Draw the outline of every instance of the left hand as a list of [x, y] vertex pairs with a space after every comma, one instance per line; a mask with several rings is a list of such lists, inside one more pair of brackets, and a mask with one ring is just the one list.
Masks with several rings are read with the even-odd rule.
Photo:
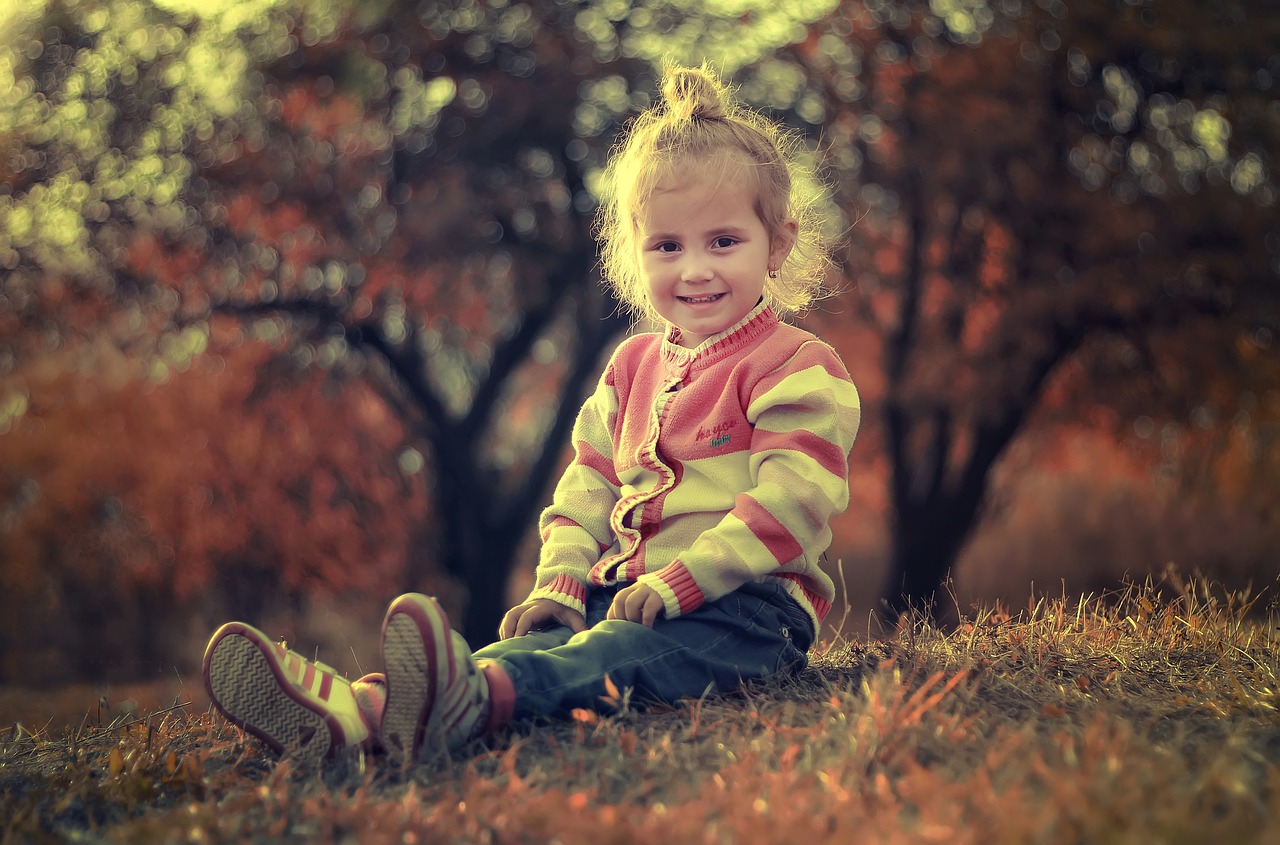
[[663, 613], [665, 604], [657, 591], [645, 584], [637, 582], [624, 588], [617, 593], [607, 613], [607, 619], [627, 620], [645, 625], [651, 628], [659, 615]]

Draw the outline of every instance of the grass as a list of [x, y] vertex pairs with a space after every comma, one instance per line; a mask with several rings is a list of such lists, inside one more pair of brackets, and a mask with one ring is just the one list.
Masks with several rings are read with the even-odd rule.
[[146, 716], [108, 721], [99, 714], [59, 737], [10, 729], [0, 733], [0, 843], [25, 842], [592, 843], [1004, 843], [1259, 843], [1280, 841], [1280, 647], [1277, 606], [1197, 580], [1169, 578], [1094, 598], [1037, 598], [1017, 614], [998, 607], [977, 609], [948, 631], [916, 618], [883, 637], [828, 646], [795, 681], [758, 685], [738, 695], [687, 702], [670, 709], [601, 717], [581, 711], [572, 722], [517, 729], [453, 759], [437, 759], [409, 771], [389, 771], [379, 759], [351, 756], [319, 772], [298, 771], [210, 713], [188, 713], [181, 705]]

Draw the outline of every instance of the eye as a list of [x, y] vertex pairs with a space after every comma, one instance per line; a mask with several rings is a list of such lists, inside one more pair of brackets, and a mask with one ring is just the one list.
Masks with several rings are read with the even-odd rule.
[[737, 239], [730, 236], [719, 236], [713, 242], [713, 247], [720, 249], [726, 249], [732, 247], [738, 243]]
[[673, 253], [679, 250], [679, 246], [674, 242], [669, 241], [665, 241], [654, 245], [653, 250], [660, 253]]

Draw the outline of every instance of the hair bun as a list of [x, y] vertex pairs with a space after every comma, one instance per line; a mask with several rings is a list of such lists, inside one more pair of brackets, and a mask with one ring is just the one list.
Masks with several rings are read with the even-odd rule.
[[704, 68], [673, 68], [668, 70], [662, 88], [668, 111], [673, 118], [684, 119], [723, 120], [726, 116], [724, 88], [711, 73]]

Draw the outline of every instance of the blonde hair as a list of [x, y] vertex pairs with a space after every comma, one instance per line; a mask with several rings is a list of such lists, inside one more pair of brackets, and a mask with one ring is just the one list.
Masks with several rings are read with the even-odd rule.
[[823, 194], [811, 169], [797, 159], [797, 139], [780, 126], [738, 103], [730, 91], [706, 65], [697, 69], [668, 65], [664, 70], [661, 101], [638, 116], [614, 150], [601, 184], [602, 200], [597, 217], [597, 236], [601, 246], [602, 277], [619, 301], [637, 318], [655, 317], [638, 268], [637, 215], [662, 180], [690, 159], [720, 159], [722, 168], [739, 165], [754, 178], [757, 187], [755, 209], [771, 239], [783, 235], [785, 220], [795, 219], [798, 229], [795, 244], [776, 276], [765, 281], [764, 298], [779, 314], [800, 313], [822, 296], [831, 258], [814, 209]]

